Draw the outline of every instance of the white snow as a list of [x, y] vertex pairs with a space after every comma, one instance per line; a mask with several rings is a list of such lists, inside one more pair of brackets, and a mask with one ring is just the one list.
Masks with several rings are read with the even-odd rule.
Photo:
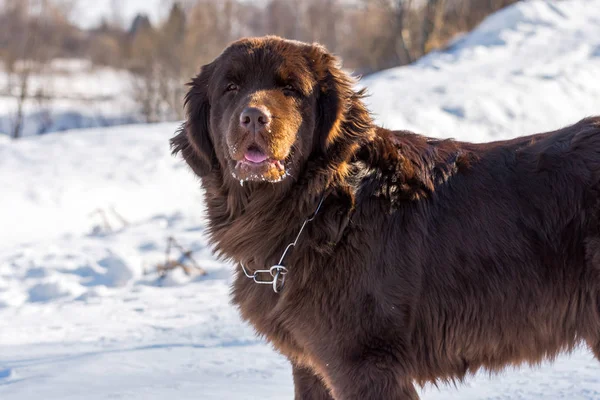
[[[162, 124], [67, 132], [12, 141], [0, 136], [0, 400], [43, 399], [289, 399], [294, 395], [289, 364], [242, 322], [228, 297], [232, 267], [214, 260], [203, 233], [206, 224], [198, 181], [182, 161], [169, 155], [168, 141], [178, 124]], [[364, 80], [369, 89], [371, 107], [386, 126], [480, 141], [504, 138], [559, 127], [600, 111], [600, 0], [553, 2], [533, 1], [518, 4], [487, 19], [477, 31], [456, 42], [451, 51], [434, 54], [412, 66], [389, 70]], [[422, 392], [424, 400], [569, 399], [600, 399], [600, 365], [585, 348], [561, 357], [553, 364], [512, 369], [491, 378], [482, 373], [457, 387], [426, 387]], [[177, 270], [161, 281], [151, 267], [164, 260], [166, 240], [170, 235], [192, 250], [208, 276], [188, 276]], [[106, 228], [98, 210], [102, 208], [112, 229]]]
[[448, 51], [429, 55], [411, 66], [393, 69], [369, 76], [361, 82], [368, 87], [372, 97], [368, 100], [380, 123], [389, 128], [413, 130], [474, 141], [484, 141], [518, 136], [538, 131], [551, 130], [570, 124], [584, 116], [600, 114], [600, 4], [597, 0], [580, 1], [530, 1], [504, 9], [486, 19], [475, 32], [456, 41]]

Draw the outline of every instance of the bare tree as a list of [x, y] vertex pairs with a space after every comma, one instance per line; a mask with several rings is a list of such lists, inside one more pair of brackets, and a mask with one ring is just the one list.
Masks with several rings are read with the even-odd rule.
[[267, 4], [265, 10], [266, 18], [264, 19], [266, 23], [266, 29], [268, 33], [292, 39], [298, 39], [300, 28], [296, 7], [297, 2], [293, 0], [270, 0]]
[[0, 54], [7, 77], [7, 93], [15, 99], [15, 113], [12, 121], [11, 136], [15, 138], [22, 136], [25, 116], [25, 108], [28, 103], [35, 104], [39, 107], [47, 106], [52, 98], [51, 94], [44, 85], [51, 85], [51, 76], [46, 76], [42, 79], [38, 79], [34, 86], [33, 78], [45, 72], [51, 59], [58, 54], [58, 48], [70, 45], [64, 38], [72, 28], [68, 20], [69, 8], [73, 6], [74, 0], [4, 0], [2, 9], [0, 13], [0, 45], [3, 50]]
[[131, 45], [130, 60], [128, 64], [132, 77], [131, 81], [132, 87], [132, 94], [133, 100], [140, 106], [140, 112], [147, 123], [157, 122], [161, 120], [161, 108], [162, 100], [160, 94], [160, 70], [158, 48], [159, 33], [153, 28], [147, 16], [142, 15], [138, 15], [134, 21], [130, 30], [131, 37]]
[[394, 31], [394, 48], [399, 61], [406, 64], [413, 62], [415, 58], [410, 49], [411, 35], [406, 22], [409, 16], [413, 6], [412, 0], [395, 0], [393, 4], [391, 4], [391, 14], [393, 19], [392, 24]]
[[160, 69], [159, 80], [159, 90], [162, 98], [165, 102], [171, 114], [177, 119], [183, 119], [183, 109], [182, 105], [184, 96], [184, 79], [185, 81], [183, 64], [185, 60], [185, 53], [186, 17], [183, 9], [178, 3], [174, 3], [172, 7], [167, 20], [161, 28], [157, 44]]
[[232, 41], [240, 37], [274, 34], [291, 39], [322, 43], [343, 59], [346, 67], [363, 74], [410, 63], [432, 50], [443, 47], [456, 34], [472, 28], [488, 14], [517, 0], [266, 0], [257, 3], [244, 0], [161, 0], [161, 7], [171, 7], [163, 21], [151, 24], [148, 17], [138, 16], [127, 30], [123, 16], [123, 1], [110, 0], [111, 14], [98, 26], [85, 32], [69, 21], [69, 15], [77, 0], [0, 0], [0, 56], [9, 77], [9, 92], [17, 103], [12, 134], [17, 138], [22, 132], [25, 106], [35, 96], [36, 107], [45, 107], [53, 96], [50, 90], [38, 87], [40, 79], [34, 79], [54, 56], [89, 58], [94, 65], [108, 65], [117, 68], [127, 68], [131, 73], [132, 96], [145, 120], [149, 122], [183, 118], [184, 83], [197, 73], [199, 67], [211, 61]]
[[338, 41], [338, 26], [343, 16], [343, 12], [338, 0], [306, 0], [306, 7], [303, 11], [303, 38], [300, 39], [310, 42], [319, 42], [325, 45], [332, 51], [336, 52], [339, 46]]
[[16, 109], [12, 125], [11, 137], [19, 138], [22, 134], [25, 104], [30, 95], [31, 76], [40, 69], [40, 65], [42, 61], [40, 43], [40, 19], [30, 17], [30, 8], [32, 4], [28, 1], [10, 0], [5, 2], [5, 14], [7, 18], [5, 27], [11, 34], [11, 38], [7, 43], [3, 57], [4, 67], [8, 77], [8, 83], [7, 92], [14, 96], [16, 103]]
[[[420, 46], [419, 50], [420, 54], [425, 54], [435, 47], [440, 47], [440, 43], [437, 42], [439, 34], [443, 28], [444, 20], [445, 5], [446, 1], [444, 0], [426, 0], [424, 7], [423, 14]], [[429, 43], [433, 40], [433, 44]]]

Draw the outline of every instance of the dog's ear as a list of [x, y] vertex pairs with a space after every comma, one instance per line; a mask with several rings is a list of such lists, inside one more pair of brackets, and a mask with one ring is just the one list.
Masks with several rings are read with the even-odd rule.
[[337, 141], [343, 136], [347, 136], [344, 141], [358, 139], [356, 136], [363, 136], [372, 126], [372, 120], [362, 101], [364, 90], [355, 91], [356, 80], [341, 69], [341, 64], [337, 58], [328, 52], [320, 45], [313, 45], [311, 59], [316, 70], [319, 89], [318, 97], [317, 140], [316, 146], [324, 153]]
[[184, 159], [198, 176], [204, 176], [213, 169], [219, 166], [210, 133], [210, 105], [208, 93], [208, 88], [211, 75], [214, 68], [211, 63], [202, 67], [200, 74], [193, 79], [189, 84], [190, 88], [185, 97], [186, 120], [179, 130], [176, 136], [171, 139], [171, 146], [173, 154], [181, 153]]

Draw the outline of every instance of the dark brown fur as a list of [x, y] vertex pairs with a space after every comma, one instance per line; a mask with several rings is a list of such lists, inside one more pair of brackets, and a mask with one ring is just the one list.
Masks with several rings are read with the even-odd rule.
[[[509, 365], [539, 363], [585, 341], [600, 359], [600, 118], [590, 118], [558, 131], [505, 141], [482, 144], [432, 139], [408, 132], [395, 132], [375, 127], [351, 81], [322, 47], [270, 37], [237, 41], [195, 78], [187, 98], [187, 123], [171, 143], [200, 177], [206, 193], [210, 238], [220, 256], [256, 269], [273, 266], [325, 193], [324, 205], [284, 262], [289, 271], [283, 291], [277, 295], [268, 285], [256, 285], [238, 270], [232, 297], [244, 317], [293, 363], [296, 399], [418, 399], [414, 383], [457, 381], [481, 368], [496, 372]], [[242, 186], [232, 175], [232, 165], [224, 137], [242, 140], [228, 125], [257, 92], [270, 92], [282, 131], [264, 139], [274, 150], [287, 154], [290, 135], [295, 139], [286, 161], [291, 175], [279, 183], [248, 182]], [[224, 99], [220, 90], [232, 68], [243, 82], [244, 91]], [[291, 74], [303, 92], [292, 101], [277, 94], [280, 81]]]

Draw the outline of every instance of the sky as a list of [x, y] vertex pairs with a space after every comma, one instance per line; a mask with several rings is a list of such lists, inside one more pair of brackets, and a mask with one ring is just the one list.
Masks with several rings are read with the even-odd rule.
[[[82, 28], [91, 28], [98, 25], [102, 18], [105, 17], [110, 19], [114, 18], [115, 12], [115, 7], [119, 10], [118, 14], [125, 27], [129, 26], [133, 18], [139, 13], [143, 13], [147, 14], [153, 23], [157, 23], [168, 15], [169, 9], [175, 0], [79, 0], [71, 14], [71, 21]], [[264, 0], [243, 0], [248, 3], [259, 3]]]
[[79, 1], [72, 12], [71, 19], [75, 24], [83, 28], [90, 28], [96, 26], [104, 16], [111, 20], [115, 14], [115, 8], [119, 9], [119, 15], [127, 27], [137, 13], [144, 13], [148, 15], [152, 22], [157, 22], [168, 13], [169, 8], [172, 1], [168, 0], [95, 0], [93, 1], [87, 0], [85, 1]]

